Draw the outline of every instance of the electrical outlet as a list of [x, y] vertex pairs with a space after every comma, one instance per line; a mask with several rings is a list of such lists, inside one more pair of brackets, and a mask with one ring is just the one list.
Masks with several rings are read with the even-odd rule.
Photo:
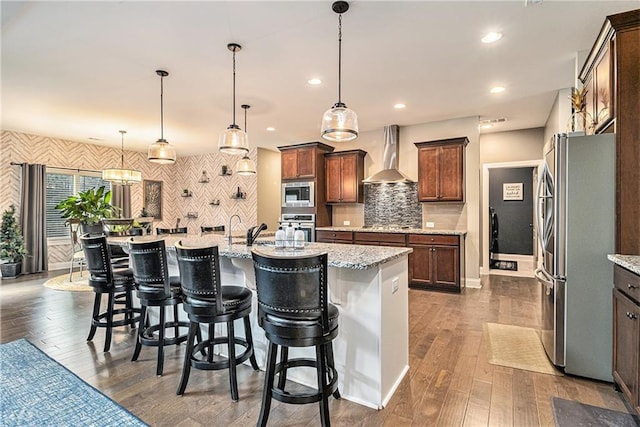
[[350, 226], [350, 221], [346, 220], [344, 222], [343, 220], [343, 225], [346, 226]]
[[433, 222], [426, 222], [425, 225], [426, 228], [433, 228], [435, 227], [435, 223]]
[[397, 278], [393, 278], [391, 284], [392, 289], [392, 294], [396, 293], [398, 291], [399, 287], [399, 278], [395, 277]]

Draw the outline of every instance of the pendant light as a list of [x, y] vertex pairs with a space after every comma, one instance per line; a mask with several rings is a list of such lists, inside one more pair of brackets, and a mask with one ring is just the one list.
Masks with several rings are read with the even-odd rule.
[[122, 185], [130, 185], [133, 183], [139, 183], [142, 179], [140, 171], [129, 169], [125, 169], [124, 164], [124, 135], [127, 130], [120, 130], [121, 136], [121, 164], [119, 169], [117, 168], [106, 169], [102, 171], [102, 179], [111, 182]]
[[[236, 163], [235, 168], [237, 175], [252, 175], [256, 174], [256, 167], [254, 162], [248, 156], [248, 150], [241, 159]], [[245, 133], [247, 130], [247, 111], [250, 107], [250, 105], [244, 104], [240, 107], [244, 109], [244, 125]]]
[[338, 142], [351, 141], [356, 139], [358, 135], [358, 121], [356, 113], [345, 105], [341, 99], [341, 74], [342, 14], [348, 11], [350, 5], [345, 1], [337, 1], [332, 4], [332, 10], [339, 15], [338, 20], [339, 25], [338, 38], [339, 51], [338, 54], [338, 102], [331, 108], [324, 113], [322, 120], [321, 131], [321, 135], [323, 139], [334, 142]]
[[149, 146], [148, 151], [148, 160], [155, 163], [162, 164], [173, 164], [176, 160], [176, 153], [174, 148], [163, 138], [163, 79], [170, 74], [163, 70], [156, 70], [156, 74], [160, 76], [161, 80], [161, 91], [160, 95], [161, 105], [161, 137], [154, 143]]
[[219, 151], [226, 154], [239, 155], [244, 155], [249, 151], [248, 138], [246, 133], [235, 123], [236, 115], [236, 58], [236, 52], [241, 51], [241, 46], [235, 43], [231, 43], [226, 46], [233, 54], [233, 122], [219, 137], [218, 145]]

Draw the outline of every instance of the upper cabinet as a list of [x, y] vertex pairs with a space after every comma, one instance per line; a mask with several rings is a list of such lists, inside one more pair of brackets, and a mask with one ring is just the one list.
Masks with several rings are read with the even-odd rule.
[[324, 153], [332, 152], [335, 148], [319, 142], [306, 143], [286, 146], [277, 147], [281, 152], [281, 178], [284, 180], [314, 179], [319, 177], [319, 170], [321, 176], [324, 171]]
[[418, 149], [418, 197], [420, 202], [464, 202], [465, 175], [464, 170], [464, 154], [465, 148], [469, 141], [466, 137], [460, 137], [450, 139], [421, 142], [415, 144]]
[[616, 253], [640, 255], [640, 184], [640, 167], [640, 153], [638, 142], [640, 138], [640, 104], [638, 100], [640, 88], [638, 79], [640, 69], [640, 9], [613, 15], [607, 17], [578, 77], [588, 89], [588, 111], [595, 123], [593, 127], [595, 133], [614, 132], [616, 140]]
[[366, 152], [362, 150], [350, 150], [325, 154], [326, 187], [326, 203], [363, 203], [364, 156], [366, 156]]

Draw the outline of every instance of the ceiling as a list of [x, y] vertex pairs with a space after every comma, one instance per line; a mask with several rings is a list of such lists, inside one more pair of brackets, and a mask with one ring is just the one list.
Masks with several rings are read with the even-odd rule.
[[[179, 156], [216, 152], [218, 135], [232, 122], [232, 55], [226, 44], [233, 42], [243, 45], [237, 56], [237, 123], [244, 128], [242, 103], [250, 104], [247, 127], [251, 146], [269, 147], [318, 140], [321, 115], [337, 101], [337, 16], [331, 9], [331, 1], [297, 1], [43, 2], [1, 2], [2, 21], [2, 129], [117, 147], [121, 146], [119, 130], [126, 129], [125, 149], [143, 151], [160, 136], [160, 79], [154, 71], [161, 68], [171, 73], [164, 80], [164, 137], [175, 146]], [[576, 53], [590, 50], [606, 15], [640, 7], [640, 1], [548, 1], [526, 5], [524, 1], [352, 1], [350, 9], [343, 17], [342, 100], [359, 115], [360, 132], [380, 130], [384, 125], [396, 123], [401, 126], [469, 116], [492, 119], [505, 117], [509, 120], [492, 128], [491, 132], [544, 126], [558, 89], [574, 86]], [[499, 31], [505, 36], [494, 44], [484, 44], [479, 41], [488, 31]], [[495, 84], [507, 88], [501, 95], [488, 93]], [[315, 76], [324, 82], [314, 87], [306, 82]], [[400, 101], [408, 106], [397, 111], [392, 106]]]

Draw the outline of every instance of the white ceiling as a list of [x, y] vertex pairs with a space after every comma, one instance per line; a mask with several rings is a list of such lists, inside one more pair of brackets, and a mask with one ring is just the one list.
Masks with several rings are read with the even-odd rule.
[[[2, 129], [120, 147], [120, 129], [126, 129], [125, 148], [142, 152], [160, 136], [160, 79], [154, 71], [163, 68], [171, 74], [164, 79], [164, 137], [184, 156], [217, 151], [217, 137], [232, 121], [232, 55], [226, 45], [234, 41], [244, 47], [237, 55], [237, 123], [243, 126], [242, 102], [252, 105], [247, 120], [251, 146], [267, 147], [318, 140], [321, 114], [337, 101], [337, 16], [331, 9], [331, 1], [75, 2], [2, 2]], [[557, 90], [574, 85], [576, 52], [590, 50], [606, 15], [640, 7], [640, 1], [552, 1], [526, 6], [524, 0], [495, 2], [491, 1], [352, 1], [350, 10], [343, 16], [343, 101], [358, 113], [361, 132], [377, 130], [390, 123], [406, 125], [477, 115], [482, 119], [508, 117], [508, 121], [493, 128], [492, 132], [544, 126]], [[479, 42], [488, 30], [504, 32], [503, 39], [489, 46]], [[492, 96], [488, 89], [495, 84], [507, 87], [504, 93]], [[323, 84], [314, 88], [306, 83], [310, 77], [321, 77]], [[405, 110], [394, 110], [392, 106], [399, 101], [408, 105]], [[266, 132], [268, 125], [276, 128], [276, 132]]]

